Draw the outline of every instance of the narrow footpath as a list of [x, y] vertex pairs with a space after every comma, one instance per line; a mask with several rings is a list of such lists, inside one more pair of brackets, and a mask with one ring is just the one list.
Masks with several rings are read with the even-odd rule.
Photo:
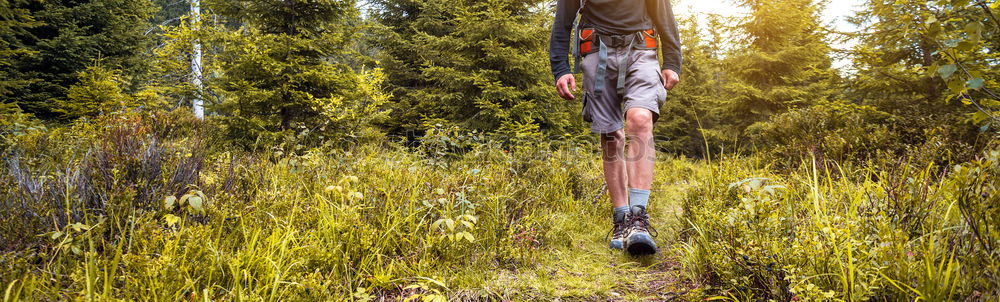
[[[568, 230], [566, 234], [574, 239], [571, 246], [554, 247], [539, 259], [536, 267], [500, 274], [492, 286], [509, 288], [513, 297], [531, 297], [536, 299], [558, 301], [684, 301], [695, 299], [694, 292], [696, 287], [683, 272], [679, 259], [683, 251], [683, 245], [677, 242], [676, 232], [680, 229], [681, 211], [680, 203], [690, 185], [682, 182], [654, 184], [654, 193], [650, 205], [651, 221], [659, 233], [656, 239], [660, 249], [657, 255], [638, 258], [627, 256], [621, 252], [608, 249], [605, 236], [608, 231], [608, 221], [601, 219], [577, 219], [579, 226]], [[607, 202], [606, 193], [602, 193], [599, 203]], [[580, 218], [571, 216], [566, 219]]]

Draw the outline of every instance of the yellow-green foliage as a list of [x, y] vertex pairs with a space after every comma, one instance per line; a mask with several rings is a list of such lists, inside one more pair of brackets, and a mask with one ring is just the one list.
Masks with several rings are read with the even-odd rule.
[[477, 145], [463, 155], [447, 160], [433, 160], [394, 144], [353, 146], [343, 150], [313, 149], [296, 154], [277, 149], [251, 154], [206, 145], [214, 141], [198, 122], [154, 114], [111, 114], [92, 127], [76, 127], [70, 138], [53, 134], [19, 141], [25, 149], [38, 144], [57, 144], [50, 150], [31, 149], [32, 154], [47, 154], [47, 160], [37, 160], [35, 155], [18, 154], [8, 159], [0, 172], [3, 219], [4, 270], [0, 277], [14, 299], [58, 299], [62, 294], [76, 298], [146, 300], [203, 299], [338, 300], [365, 295], [430, 295], [478, 286], [493, 277], [472, 272], [494, 266], [517, 266], [533, 263], [538, 249], [567, 241], [551, 219], [554, 213], [576, 213], [588, 208], [598, 190], [595, 155], [588, 149], [550, 149], [545, 143], [507, 149], [488, 144]]
[[[593, 145], [566, 141], [543, 141], [517, 137], [511, 146], [436, 124], [418, 147], [386, 142], [306, 149], [286, 144], [253, 153], [227, 146], [214, 121], [200, 122], [184, 111], [113, 113], [65, 128], [35, 131], [10, 138], [13, 143], [0, 168], [0, 279], [9, 299], [233, 300], [458, 299], [575, 299], [586, 300], [668, 298], [649, 284], [676, 290], [686, 284], [680, 273], [702, 288], [691, 293], [740, 300], [830, 300], [989, 299], [997, 297], [998, 243], [998, 152], [985, 153], [978, 161], [952, 166], [893, 161], [854, 168], [817, 160], [777, 170], [762, 156], [716, 159], [715, 163], [672, 158], [658, 162], [652, 211], [661, 235], [662, 257], [645, 262], [618, 256], [606, 250], [607, 200], [601, 187], [600, 163]], [[662, 270], [671, 263], [682, 269], [673, 273]]]
[[824, 102], [808, 107], [793, 110], [773, 117], [769, 121], [753, 124], [745, 131], [758, 143], [757, 148], [764, 154], [771, 155], [777, 159], [784, 159], [784, 164], [795, 164], [813, 154], [820, 154], [828, 159], [840, 162], [862, 160], [874, 156], [878, 151], [900, 149], [902, 144], [900, 139], [893, 133], [888, 125], [893, 118], [890, 114], [879, 111], [875, 107], [858, 105], [848, 102], [840, 101]]
[[13, 104], [0, 103], [0, 152], [4, 152], [10, 146], [15, 143], [17, 137], [36, 131], [46, 129], [39, 121], [33, 118], [31, 114], [24, 113], [17, 105]]
[[58, 104], [60, 105], [53, 110], [69, 118], [75, 118], [83, 116], [93, 116], [103, 112], [111, 112], [126, 106], [128, 97], [121, 87], [124, 83], [121, 75], [115, 71], [99, 66], [91, 66], [79, 74], [80, 82], [69, 87], [67, 91], [67, 100]]
[[[151, 61], [144, 57], [152, 43], [152, 36], [145, 31], [152, 26], [148, 21], [157, 9], [152, 0], [95, 0], [60, 2], [6, 1], [0, 1], [0, 62], [0, 103], [16, 103], [24, 110], [41, 118], [64, 118], [56, 109], [66, 109], [62, 102], [67, 100], [68, 89], [84, 80], [78, 75], [86, 71], [96, 60], [121, 71], [129, 86], [138, 85], [144, 78]], [[93, 106], [81, 109], [94, 110]], [[71, 116], [83, 115], [71, 112]]]
[[791, 299], [818, 301], [898, 300], [924, 299], [930, 301], [996, 299], [1000, 294], [997, 274], [1000, 255], [994, 243], [999, 239], [996, 203], [1000, 164], [997, 151], [987, 153], [981, 160], [952, 167], [896, 162], [861, 169], [805, 164], [802, 169], [787, 175], [776, 174], [760, 161], [726, 159], [702, 172], [697, 187], [684, 202], [685, 217], [690, 226], [686, 236], [684, 261], [694, 277], [706, 283], [721, 285], [718, 295], [734, 300]]

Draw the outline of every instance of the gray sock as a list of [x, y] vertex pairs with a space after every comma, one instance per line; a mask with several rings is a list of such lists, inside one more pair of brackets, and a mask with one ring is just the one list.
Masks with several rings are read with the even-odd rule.
[[615, 207], [613, 210], [613, 217], [614, 221], [623, 220], [625, 216], [629, 211], [630, 207], [628, 206], [623, 206], [619, 207]]
[[644, 207], [642, 208], [647, 208], [649, 198], [650, 194], [650, 190], [637, 189], [633, 188], [629, 188], [629, 198], [630, 206], [634, 206], [638, 205]]

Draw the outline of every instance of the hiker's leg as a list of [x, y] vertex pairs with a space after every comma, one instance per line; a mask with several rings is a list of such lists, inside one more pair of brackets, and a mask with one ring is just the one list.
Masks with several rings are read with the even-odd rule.
[[655, 152], [653, 141], [652, 129], [654, 117], [654, 113], [644, 108], [631, 108], [626, 111], [626, 132], [629, 139], [628, 153], [626, 157], [628, 168], [630, 210], [629, 214], [630, 219], [629, 232], [623, 242], [625, 251], [632, 255], [643, 255], [654, 254], [657, 250], [656, 244], [653, 238], [655, 233], [650, 233], [651, 229], [647, 210], [653, 176], [653, 168], [655, 160]]
[[626, 113], [626, 130], [629, 142], [626, 160], [627, 164], [628, 186], [630, 188], [645, 190], [650, 190], [653, 178], [653, 171], [655, 159], [655, 151], [653, 139], [653, 114], [650, 110], [643, 108], [630, 108]]
[[628, 205], [627, 190], [628, 176], [625, 158], [625, 134], [623, 130], [618, 130], [614, 132], [600, 134], [603, 159], [604, 176], [612, 203], [615, 208], [626, 206]]
[[[666, 97], [666, 91], [663, 86], [655, 50], [637, 50], [632, 53], [634, 62], [629, 68], [628, 76], [625, 80], [625, 94], [624, 101], [626, 134], [629, 140], [628, 153], [626, 159], [628, 163], [629, 188], [644, 191], [640, 192], [647, 197], [652, 184], [655, 155], [655, 146], [653, 136], [653, 125], [659, 114], [659, 109]], [[643, 200], [638, 204], [645, 204]]]
[[624, 84], [624, 113], [626, 136], [630, 139], [626, 160], [628, 168], [630, 213], [629, 233], [623, 241], [625, 250], [631, 255], [642, 255], [655, 253], [657, 249], [648, 217], [647, 209], [654, 172], [655, 150], [653, 135], [653, 126], [666, 95], [659, 69], [655, 50], [637, 50], [632, 53], [634, 62], [629, 68]]
[[[614, 84], [616, 80], [617, 68], [614, 60], [610, 59], [606, 61], [605, 80], [601, 92], [597, 91], [600, 61], [599, 54], [589, 54], [583, 58], [582, 67], [584, 75], [583, 80], [584, 96], [583, 105], [583, 119], [591, 124], [591, 132], [600, 135], [600, 140], [603, 158], [604, 175], [610, 197], [614, 208], [628, 207], [627, 185], [628, 183], [625, 156], [626, 135], [622, 129], [624, 125], [621, 99], [616, 92]], [[616, 49], [612, 49], [608, 51], [613, 59]]]

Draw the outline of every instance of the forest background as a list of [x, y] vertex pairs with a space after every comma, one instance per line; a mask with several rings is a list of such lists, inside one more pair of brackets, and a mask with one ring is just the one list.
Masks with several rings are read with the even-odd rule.
[[[199, 18], [192, 18], [190, 2], [179, 0], [0, 0], [0, 263], [4, 300], [123, 300], [504, 299], [644, 299], [666, 294], [736, 300], [991, 300], [1000, 297], [1000, 220], [998, 138], [1000, 131], [1000, 25], [997, 0], [868, 0], [848, 19], [858, 31], [841, 33], [821, 21], [824, 2], [809, 0], [735, 0], [726, 3], [746, 9], [746, 16], [690, 15], [679, 20], [685, 60], [680, 84], [672, 91], [656, 126], [661, 222], [669, 246], [653, 264], [597, 258], [584, 267], [566, 268], [566, 257], [589, 257], [605, 229], [606, 198], [601, 184], [596, 142], [579, 116], [582, 104], [560, 100], [554, 90], [546, 52], [554, 2], [535, 0], [440, 1], [386, 0], [203, 0]], [[193, 117], [192, 101], [204, 100], [206, 119]], [[195, 44], [201, 48], [201, 67], [191, 71]], [[642, 281], [624, 282], [613, 276], [637, 273]], [[674, 267], [672, 274], [648, 268]], [[835, 69], [834, 60], [851, 62]]]

